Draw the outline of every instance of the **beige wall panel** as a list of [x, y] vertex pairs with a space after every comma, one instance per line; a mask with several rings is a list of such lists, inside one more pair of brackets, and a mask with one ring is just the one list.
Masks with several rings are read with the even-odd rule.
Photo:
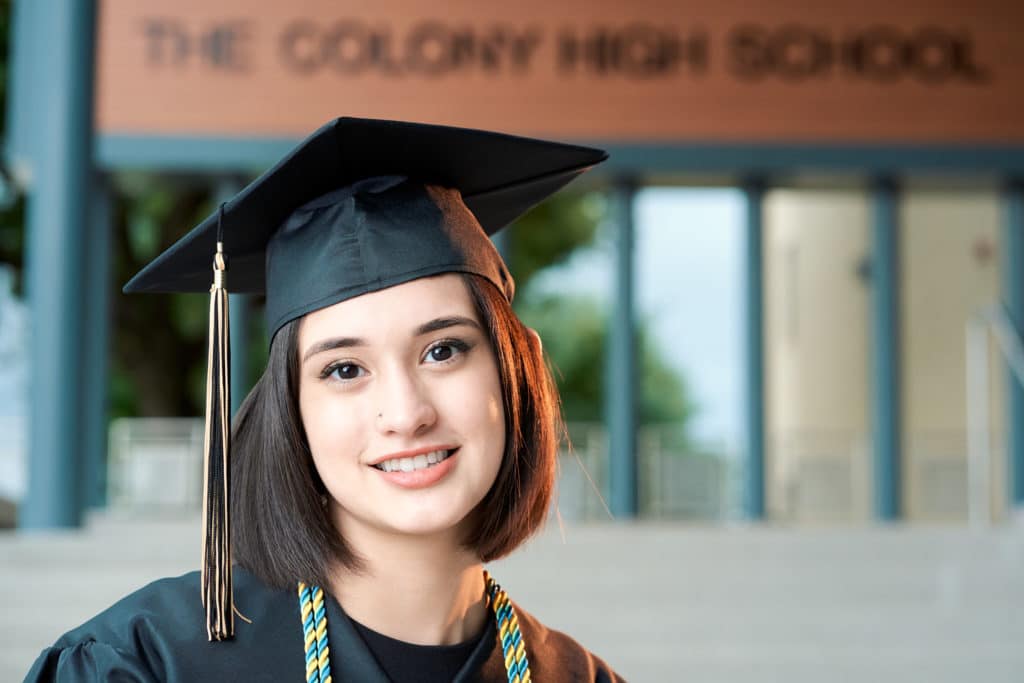
[[770, 193], [765, 204], [767, 419], [769, 439], [769, 507], [774, 516], [805, 521], [849, 521], [868, 517], [866, 437], [867, 433], [867, 290], [858, 272], [867, 250], [868, 206], [864, 195], [856, 192], [779, 190]]
[[[995, 193], [918, 191], [906, 193], [901, 205], [903, 287], [902, 296], [904, 452], [906, 513], [912, 520], [960, 520], [966, 518], [966, 356], [965, 327], [970, 316], [999, 301], [999, 199]], [[1003, 416], [1001, 365], [994, 354], [990, 375], [993, 444], [1001, 444]], [[995, 490], [1003, 490], [1001, 472], [994, 482]]]

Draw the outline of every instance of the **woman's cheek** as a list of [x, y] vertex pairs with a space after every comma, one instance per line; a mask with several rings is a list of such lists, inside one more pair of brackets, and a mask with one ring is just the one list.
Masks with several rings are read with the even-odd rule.
[[303, 397], [301, 408], [303, 425], [310, 448], [317, 461], [328, 455], [332, 443], [339, 444], [339, 431], [344, 431], [344, 420], [339, 418], [339, 412], [333, 408], [331, 399], [322, 392], [311, 391]]

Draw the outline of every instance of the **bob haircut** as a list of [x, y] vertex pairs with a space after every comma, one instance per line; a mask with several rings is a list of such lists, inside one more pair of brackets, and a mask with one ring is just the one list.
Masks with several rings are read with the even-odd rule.
[[[314, 466], [298, 407], [299, 360], [298, 335], [300, 319], [284, 324], [272, 341], [266, 370], [240, 407], [233, 426], [230, 514], [234, 561], [270, 585], [281, 588], [292, 587], [298, 581], [327, 586], [332, 566], [338, 563], [357, 572], [365, 565], [334, 527], [321, 501], [326, 490]], [[505, 421], [505, 450], [495, 483], [471, 514], [476, 519], [463, 543], [485, 562], [507, 555], [536, 532], [546, 519], [556, 471], [556, 453], [562, 430], [558, 397], [539, 342], [521, 322], [502, 293], [491, 283], [477, 275], [461, 274], [496, 357], [503, 398]]]

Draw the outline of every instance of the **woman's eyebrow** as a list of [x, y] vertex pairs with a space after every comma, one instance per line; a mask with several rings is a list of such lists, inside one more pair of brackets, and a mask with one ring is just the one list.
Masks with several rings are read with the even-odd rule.
[[[303, 363], [318, 354], [335, 349], [366, 346], [367, 342], [363, 338], [351, 337], [337, 337], [322, 340], [313, 345], [307, 350], [302, 359]], [[447, 316], [431, 320], [417, 327], [414, 332], [414, 336], [419, 336], [440, 330], [456, 326], [469, 326], [479, 330], [480, 326], [474, 319], [461, 316]]]
[[461, 316], [448, 316], [446, 317], [440, 317], [429, 321], [416, 328], [414, 335], [419, 336], [440, 330], [456, 326], [469, 326], [480, 330], [480, 325], [473, 319]]
[[304, 355], [302, 361], [303, 363], [310, 359], [311, 357], [323, 352], [340, 348], [365, 346], [366, 342], [362, 338], [348, 337], [337, 337], [323, 340], [311, 346]]

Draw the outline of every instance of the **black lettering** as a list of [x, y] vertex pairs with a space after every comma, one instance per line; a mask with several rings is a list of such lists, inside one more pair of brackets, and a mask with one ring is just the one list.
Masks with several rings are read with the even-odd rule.
[[851, 66], [856, 74], [862, 77], [881, 82], [892, 82], [899, 78], [907, 60], [906, 45], [899, 31], [891, 27], [877, 26], [871, 28], [853, 42], [850, 53]]
[[616, 47], [609, 34], [611, 30], [602, 26], [595, 26], [585, 35], [581, 36], [567, 29], [562, 32], [559, 39], [558, 56], [559, 67], [563, 71], [577, 71], [585, 68], [599, 76], [607, 75], [614, 67], [615, 58], [614, 53]]
[[492, 30], [490, 35], [479, 39], [468, 29], [453, 32], [449, 48], [452, 68], [457, 69], [471, 64], [478, 59], [481, 66], [486, 70], [496, 70], [499, 65], [499, 43], [505, 38], [499, 31]]
[[438, 76], [451, 68], [451, 53], [449, 49], [449, 41], [447, 29], [438, 22], [423, 22], [413, 27], [406, 41], [407, 48], [405, 58], [406, 64], [411, 71], [422, 73], [429, 76]]
[[[637, 22], [618, 28], [599, 26], [591, 27], [583, 36], [569, 29], [562, 29], [556, 36], [557, 64], [562, 72], [571, 72], [585, 69], [599, 76], [618, 74], [632, 78], [652, 78], [663, 77], [678, 72], [685, 62], [693, 73], [705, 72], [708, 62], [708, 37], [705, 31], [695, 31], [687, 35], [670, 28]], [[531, 51], [541, 42], [538, 31], [531, 36]]]
[[950, 45], [951, 52], [951, 63], [954, 70], [965, 81], [975, 84], [983, 84], [991, 81], [991, 72], [986, 66], [980, 65], [975, 61], [973, 53], [974, 44], [970, 37], [965, 32], [961, 32], [953, 38]]
[[588, 65], [593, 72], [600, 76], [606, 76], [614, 67], [614, 54], [615, 46], [610, 36], [611, 29], [603, 27], [597, 27], [583, 43], [583, 58], [584, 64]]
[[237, 71], [245, 71], [248, 65], [246, 55], [243, 51], [244, 45], [249, 36], [247, 22], [237, 21], [218, 25], [204, 35], [200, 42], [203, 54], [208, 62], [214, 67]]
[[394, 53], [393, 35], [391, 31], [381, 26], [371, 31], [369, 35], [369, 45], [370, 63], [377, 67], [381, 72], [393, 76], [399, 76], [404, 74], [404, 68]]
[[691, 33], [689, 37], [683, 39], [683, 46], [679, 57], [690, 66], [690, 70], [694, 73], [702, 74], [707, 72], [709, 61], [709, 42], [708, 33], [703, 30], [698, 30]]
[[785, 80], [798, 82], [827, 73], [833, 63], [832, 44], [827, 35], [796, 24], [791, 24], [782, 27], [770, 40], [769, 58], [773, 68]]
[[316, 26], [310, 22], [304, 21], [296, 21], [287, 26], [281, 36], [280, 45], [280, 54], [286, 66], [303, 74], [308, 74], [319, 68], [323, 61], [323, 52], [322, 48], [316, 39]]
[[584, 39], [571, 29], [565, 28], [559, 32], [557, 40], [557, 65], [562, 72], [578, 70], [585, 58], [586, 45]]
[[143, 25], [143, 30], [146, 37], [146, 55], [148, 63], [152, 66], [159, 66], [170, 65], [179, 66], [185, 63], [188, 57], [190, 45], [187, 33], [179, 22], [167, 19], [145, 19]]
[[676, 36], [664, 33], [647, 24], [633, 24], [628, 26], [615, 36], [614, 49], [616, 70], [628, 75], [642, 78], [663, 74], [678, 63], [679, 45]]
[[615, 69], [616, 63], [616, 54], [617, 46], [610, 29], [602, 29], [597, 31], [593, 38], [590, 48], [590, 57], [596, 71], [601, 75], [604, 75]]
[[510, 41], [511, 62], [512, 67], [521, 70], [527, 70], [537, 49], [541, 43], [542, 37], [540, 29], [536, 27], [529, 27], [517, 36], [514, 32]]
[[946, 32], [938, 28], [926, 27], [916, 32], [912, 39], [912, 57], [910, 65], [913, 74], [921, 81], [931, 84], [938, 84], [948, 80], [956, 74], [953, 62], [954, 53], [951, 36]]
[[762, 27], [750, 24], [739, 26], [731, 32], [728, 39], [729, 51], [729, 68], [732, 73], [743, 80], [760, 80], [769, 74], [772, 67], [772, 62], [768, 45], [767, 31]]
[[334, 24], [323, 38], [324, 59], [337, 71], [348, 74], [357, 74], [366, 69], [372, 58], [370, 33], [364, 24], [353, 21], [342, 21]]

